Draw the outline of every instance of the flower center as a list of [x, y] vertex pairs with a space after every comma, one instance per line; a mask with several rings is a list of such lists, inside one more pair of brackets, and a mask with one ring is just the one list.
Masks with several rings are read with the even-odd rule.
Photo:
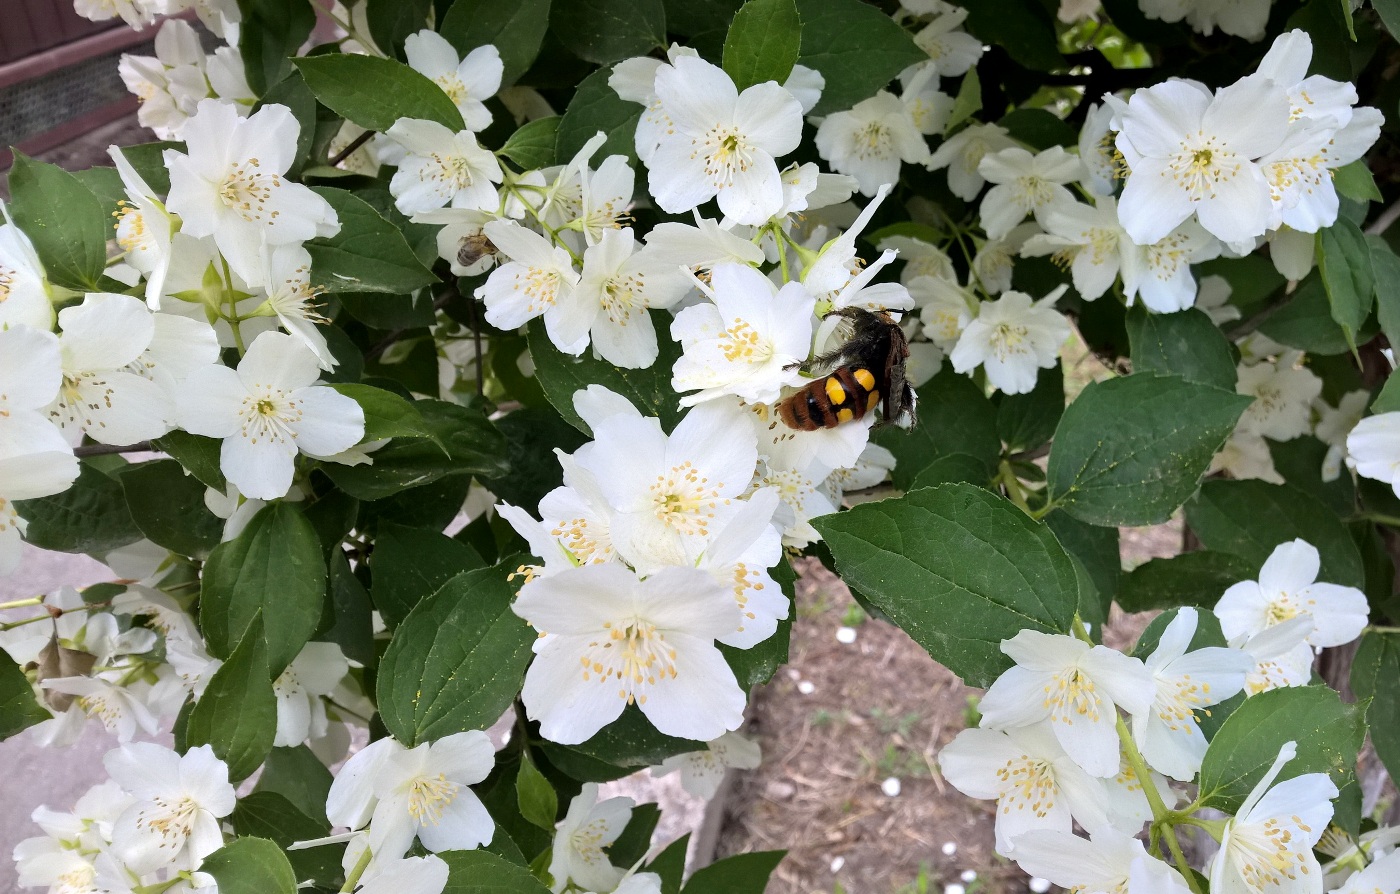
[[264, 175], [260, 170], [260, 161], [256, 158], [250, 158], [231, 167], [217, 189], [217, 195], [225, 205], [247, 221], [272, 223], [280, 215], [280, 211], [267, 211], [267, 204], [275, 190], [283, 185], [278, 174]]
[[146, 828], [160, 835], [163, 840], [161, 848], [168, 847], [177, 850], [181, 848], [193, 830], [194, 820], [199, 808], [195, 802], [186, 795], [175, 800], [159, 797], [152, 799], [149, 805], [138, 811], [136, 819], [137, 828]]
[[872, 121], [858, 132], [855, 147], [857, 157], [863, 160], [871, 158], [884, 158], [889, 156], [891, 152], [891, 133], [889, 128], [879, 121]]
[[468, 90], [457, 75], [453, 73], [441, 75], [434, 79], [435, 83], [445, 92], [454, 105], [461, 105], [468, 97]]
[[602, 849], [612, 842], [605, 842], [607, 831], [606, 823], [600, 819], [594, 819], [574, 831], [569, 838], [569, 843], [576, 856], [591, 867], [609, 862]]
[[731, 326], [725, 330], [724, 336], [721, 340], [721, 350], [727, 360], [733, 362], [761, 363], [773, 356], [773, 345], [764, 341], [759, 332], [746, 321], [736, 318]]
[[1008, 761], [995, 772], [1000, 783], [998, 805], [1003, 815], [1028, 809], [1038, 817], [1045, 818], [1054, 807], [1058, 789], [1050, 762], [1022, 755]]
[[1217, 143], [1215, 138], [1199, 133], [1191, 146], [1184, 140], [1176, 157], [1172, 159], [1167, 168], [1179, 188], [1187, 192], [1192, 202], [1214, 197], [1217, 182], [1231, 180], [1240, 173], [1241, 165], [1236, 159], [1236, 155]]
[[1285, 880], [1296, 881], [1299, 874], [1308, 875], [1310, 870], [1305, 857], [1306, 840], [1301, 834], [1294, 843], [1295, 832], [1309, 833], [1310, 829], [1297, 817], [1292, 817], [1292, 824], [1286, 825], [1276, 816], [1263, 822], [1236, 825], [1230, 839], [1229, 856], [1248, 887], [1255, 891], [1279, 888], [1288, 884]]
[[556, 303], [561, 278], [558, 272], [552, 269], [537, 267], [530, 267], [522, 271], [515, 271], [513, 289], [523, 293], [528, 300], [527, 311], [532, 316], [539, 314]]
[[1027, 327], [1006, 322], [1001, 322], [994, 325], [990, 338], [990, 347], [997, 358], [1004, 361], [1011, 356], [1026, 353], [1022, 345], [1028, 337], [1029, 331]]
[[292, 400], [285, 391], [260, 385], [254, 386], [263, 396], [255, 398], [251, 394], [243, 400], [239, 414], [242, 420], [240, 435], [255, 444], [262, 440], [281, 444], [295, 441], [297, 434], [296, 428], [302, 420], [301, 400]]
[[117, 244], [126, 252], [145, 252], [153, 247], [151, 237], [146, 227], [145, 216], [139, 207], [122, 200], [118, 204], [118, 210], [112, 213], [116, 219], [115, 230]]
[[721, 503], [728, 504], [728, 500], [720, 497], [723, 482], [711, 485], [707, 477], [701, 475], [689, 460], [658, 477], [649, 489], [655, 514], [662, 523], [681, 534], [707, 536], [709, 522], [715, 515], [713, 510]]
[[717, 190], [732, 185], [736, 174], [746, 172], [754, 162], [752, 151], [743, 136], [734, 126], [717, 125], [708, 131], [692, 157], [698, 154], [704, 158], [706, 175]]
[[677, 676], [675, 649], [667, 644], [664, 634], [654, 625], [638, 617], [620, 624], [604, 622], [608, 639], [591, 641], [580, 658], [584, 681], [590, 681], [596, 676], [602, 684], [614, 678], [619, 682], [618, 697], [630, 703], [646, 704], [647, 694], [637, 690]]
[[1052, 682], [1044, 687], [1046, 707], [1050, 709], [1050, 721], [1072, 725], [1076, 716], [1091, 722], [1097, 722], [1101, 715], [1101, 704], [1093, 679], [1076, 667], [1071, 667], [1054, 675]]
[[444, 184], [455, 192], [467, 189], [473, 184], [473, 174], [470, 161], [464, 156], [455, 154], [433, 153], [430, 157], [436, 165], [436, 169], [425, 169], [426, 179]]
[[569, 552], [576, 564], [597, 564], [609, 561], [612, 555], [612, 550], [610, 544], [599, 538], [592, 529], [590, 520], [581, 516], [560, 522], [551, 531], [551, 536], [561, 541], [563, 548]]
[[445, 812], [457, 795], [462, 786], [446, 779], [440, 772], [436, 777], [416, 777], [408, 784], [408, 810], [411, 817], [421, 825], [437, 825]]
[[1189, 732], [1197, 727], [1199, 720], [1194, 709], [1212, 703], [1209, 683], [1197, 683], [1187, 673], [1174, 678], [1158, 678], [1157, 698], [1154, 707], [1159, 718], [1174, 732]]
[[624, 326], [629, 322], [634, 310], [643, 310], [648, 306], [644, 294], [644, 274], [639, 273], [630, 275], [619, 275], [606, 281], [602, 290], [601, 305], [611, 322]]

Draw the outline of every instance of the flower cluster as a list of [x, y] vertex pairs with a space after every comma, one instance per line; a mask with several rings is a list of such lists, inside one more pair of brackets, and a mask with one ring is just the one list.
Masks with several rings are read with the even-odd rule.
[[[1236, 583], [1222, 595], [1212, 612], [1228, 645], [1205, 645], [1198, 610], [1182, 607], [1162, 629], [1152, 652], [1140, 659], [1081, 638], [1024, 630], [1000, 646], [1015, 664], [995, 681], [980, 702], [980, 725], [960, 733], [940, 754], [941, 770], [950, 783], [972, 797], [997, 800], [996, 848], [1032, 874], [1071, 888], [1112, 877], [1109, 891], [1141, 876], [1178, 892], [1187, 889], [1180, 873], [1148, 854], [1136, 837], [1144, 823], [1178, 806], [1180, 796], [1169, 780], [1188, 784], [1196, 779], [1208, 746], [1200, 724], [1211, 708], [1242, 692], [1249, 696], [1280, 687], [1308, 685], [1317, 650], [1353, 641], [1367, 625], [1369, 608], [1360, 590], [1316, 581], [1320, 560], [1317, 550], [1303, 540], [1280, 544], [1260, 570], [1259, 580]], [[1213, 887], [1284, 871], [1285, 865], [1321, 877], [1312, 849], [1329, 821], [1337, 788], [1324, 774], [1307, 774], [1270, 787], [1295, 750], [1290, 742], [1235, 816], [1222, 827], [1221, 849], [1209, 868]], [[1268, 848], [1260, 848], [1267, 830], [1285, 827], [1292, 835], [1267, 834]], [[1090, 841], [1072, 836], [1073, 823], [1089, 833]]]

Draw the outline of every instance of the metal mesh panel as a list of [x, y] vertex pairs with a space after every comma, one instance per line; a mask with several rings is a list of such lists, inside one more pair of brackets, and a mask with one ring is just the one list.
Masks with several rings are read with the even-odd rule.
[[29, 137], [45, 132], [67, 121], [125, 98], [128, 94], [116, 68], [123, 52], [138, 55], [154, 55], [153, 42], [147, 42], [127, 49], [95, 57], [35, 79], [0, 89], [0, 146], [15, 145]]

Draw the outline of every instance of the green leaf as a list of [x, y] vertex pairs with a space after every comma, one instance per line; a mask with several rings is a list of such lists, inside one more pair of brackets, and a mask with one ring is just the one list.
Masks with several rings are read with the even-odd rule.
[[396, 630], [382, 659], [377, 682], [377, 700], [385, 726], [402, 744], [413, 746], [463, 729], [485, 729], [497, 720], [517, 696], [536, 636], [529, 626], [511, 611], [512, 593], [504, 578], [510, 569], [495, 567], [463, 573], [417, 604]]
[[362, 384], [338, 383], [330, 386], [339, 393], [353, 399], [363, 410], [365, 421], [365, 434], [360, 443], [364, 443], [393, 438], [421, 438], [433, 436], [426, 428], [421, 415], [413, 402], [385, 389]]
[[74, 484], [67, 490], [51, 496], [15, 502], [15, 509], [28, 523], [25, 541], [42, 549], [74, 553], [101, 553], [134, 543], [144, 536], [130, 515], [119, 479], [101, 472], [91, 461], [80, 462], [80, 472]]
[[945, 368], [917, 390], [919, 413], [927, 422], [908, 431], [894, 426], [875, 430], [871, 440], [891, 451], [897, 459], [892, 478], [896, 487], [908, 489], [917, 475], [937, 458], [954, 454], [965, 454], [982, 462], [989, 473], [996, 467], [1001, 451], [1001, 441], [997, 429], [997, 412], [980, 388], [967, 377]]
[[334, 618], [329, 627], [318, 627], [316, 637], [339, 644], [346, 657], [372, 668], [378, 661], [374, 643], [372, 614], [373, 606], [368, 591], [350, 567], [344, 551], [335, 547], [330, 553], [328, 593]]
[[153, 446], [179, 462], [181, 466], [206, 485], [222, 492], [227, 488], [227, 482], [220, 468], [221, 440], [195, 435], [176, 429], [153, 441]]
[[1380, 391], [1370, 405], [1370, 410], [1376, 414], [1400, 411], [1400, 377], [1388, 376]]
[[551, 0], [515, 0], [509, 3], [494, 2], [490, 0], [455, 0], [441, 24], [440, 32], [463, 56], [479, 46], [494, 45], [500, 53], [504, 68], [502, 87], [510, 86], [526, 71], [535, 60], [548, 27]]
[[1356, 337], [1371, 310], [1375, 282], [1371, 264], [1371, 252], [1364, 235], [1357, 226], [1344, 218], [1339, 218], [1336, 223], [1318, 232], [1317, 261], [1333, 318], [1346, 334], [1350, 347], [1357, 345]]
[[[1145, 661], [1159, 646], [1161, 637], [1167, 628], [1180, 614], [1181, 607], [1174, 607], [1157, 615], [1141, 633], [1130, 654], [1134, 657]], [[1185, 650], [1190, 652], [1209, 647], [1226, 647], [1227, 644], [1217, 619], [1211, 611], [1197, 612], [1197, 627]], [[1212, 709], [1209, 714], [1213, 716], [1216, 712]]]
[[1049, 71], [1066, 68], [1067, 64], [1059, 51], [1054, 21], [1046, 6], [1036, 0], [1001, 0], [996, 3], [966, 2], [962, 4], [969, 12], [964, 26], [969, 33], [994, 46], [1002, 48], [1020, 65], [1038, 71]]
[[1372, 5], [1386, 28], [1394, 39], [1400, 40], [1400, 0], [1372, 0]]
[[425, 119], [440, 123], [455, 133], [464, 129], [464, 123], [460, 113], [446, 93], [433, 81], [402, 63], [393, 60], [365, 55], [336, 53], [297, 58], [293, 61], [318, 100], [337, 114], [369, 130], [384, 132], [401, 118]]
[[996, 122], [1007, 130], [1012, 138], [1029, 146], [1032, 150], [1041, 151], [1057, 145], [1075, 145], [1078, 137], [1077, 131], [1056, 115], [1044, 109], [1032, 108], [1014, 109]]
[[1279, 544], [1300, 538], [1318, 548], [1322, 559], [1319, 581], [1360, 588], [1364, 586], [1364, 566], [1357, 547], [1338, 517], [1317, 498], [1290, 485], [1276, 485], [1257, 480], [1213, 480], [1205, 483], [1197, 496], [1186, 505], [1186, 522], [1207, 549], [1234, 554], [1246, 560], [1257, 571]]
[[536, 368], [536, 375], [548, 399], [563, 418], [586, 434], [592, 434], [573, 406], [573, 393], [594, 384], [603, 385], [631, 401], [644, 416], [657, 416], [667, 431], [672, 430], [681, 417], [677, 394], [670, 384], [672, 367], [681, 354], [680, 346], [667, 336], [669, 313], [653, 311], [653, 323], [657, 325], [660, 355], [652, 366], [644, 369], [622, 369], [586, 352], [579, 359], [565, 354], [552, 345], [540, 318], [529, 323], [529, 346]]
[[1297, 742], [1297, 756], [1284, 766], [1278, 781], [1313, 772], [1327, 773], [1340, 788], [1352, 774], [1366, 730], [1360, 708], [1343, 703], [1337, 692], [1323, 685], [1275, 689], [1247, 698], [1219, 728], [1207, 750], [1200, 773], [1200, 803], [1233, 814], [1273, 763], [1285, 741]]
[[55, 165], [36, 161], [16, 150], [8, 181], [11, 194], [8, 210], [15, 223], [30, 239], [51, 283], [81, 291], [101, 291], [99, 284], [105, 270], [106, 240], [114, 234], [111, 223], [98, 199], [78, 178]]
[[370, 34], [375, 44], [386, 53], [403, 58], [404, 43], [408, 36], [433, 25], [433, 0], [365, 0], [364, 11]]
[[417, 604], [460, 573], [485, 567], [481, 557], [470, 547], [437, 531], [412, 528], [384, 521], [378, 528], [374, 551], [369, 559], [372, 578], [372, 599], [388, 626], [397, 626]]
[[0, 741], [10, 738], [27, 728], [50, 718], [50, 713], [37, 702], [33, 688], [25, 675], [8, 653], [0, 649]]
[[514, 162], [525, 170], [543, 168], [555, 164], [555, 151], [559, 127], [562, 119], [558, 115], [534, 120], [524, 125], [514, 132], [498, 153]]
[[[280, 794], [269, 791], [256, 791], [238, 799], [230, 819], [238, 836], [254, 836], [270, 840], [284, 850], [295, 841], [320, 838], [329, 834], [329, 823], [309, 816]], [[285, 852], [295, 876], [299, 880], [310, 879], [325, 887], [333, 887], [344, 874], [340, 865], [341, 847], [321, 846]]]
[[517, 865], [498, 855], [480, 850], [468, 851], [446, 851], [438, 854], [449, 866], [449, 878], [442, 894], [548, 894], [549, 890], [524, 867]]
[[1003, 394], [998, 407], [996, 422], [999, 438], [1010, 452], [1029, 450], [1040, 446], [1052, 437], [1065, 409], [1065, 396], [1062, 366], [1057, 364], [1052, 369], [1039, 371], [1033, 391], [1023, 394]]
[[655, 49], [666, 47], [666, 28], [665, 11], [662, 0], [569, 0], [551, 6], [549, 28], [559, 41], [581, 59], [604, 66], [630, 57], [646, 55]]
[[260, 615], [256, 614], [243, 637], [211, 678], [204, 693], [189, 713], [185, 734], [186, 747], [209, 744], [217, 756], [228, 764], [230, 780], [236, 783], [252, 774], [263, 762], [273, 747], [277, 725], [277, 699], [272, 686], [266, 640]]
[[822, 73], [826, 85], [820, 100], [811, 114], [824, 115], [848, 109], [877, 92], [908, 66], [928, 59], [927, 54], [916, 45], [909, 33], [878, 8], [860, 0], [796, 0], [802, 25], [801, 54], [797, 62]]
[[660, 765], [668, 757], [703, 749], [703, 743], [671, 736], [658, 732], [636, 705], [628, 705], [618, 719], [607, 725], [586, 742], [572, 746], [551, 746], [544, 749], [551, 762], [561, 766], [558, 754], [580, 754], [618, 767], [637, 768]]
[[1131, 358], [1134, 372], [1152, 371], [1178, 375], [1189, 381], [1233, 391], [1237, 380], [1236, 368], [1229, 341], [1204, 312], [1193, 308], [1169, 314], [1150, 313], [1144, 306], [1138, 305], [1128, 310], [1127, 326], [1131, 347]]
[[199, 871], [208, 873], [216, 879], [220, 894], [296, 894], [297, 880], [290, 863], [280, 847], [265, 838], [241, 837], [205, 858]]
[[722, 859], [696, 871], [682, 889], [685, 894], [764, 894], [771, 874], [786, 855], [787, 851], [764, 851], [744, 853]]
[[691, 833], [687, 833], [671, 843], [646, 866], [646, 871], [654, 873], [661, 877], [661, 894], [679, 894], [683, 875]]
[[1229, 586], [1241, 581], [1255, 579], [1260, 566], [1231, 553], [1204, 550], [1166, 558], [1152, 559], [1126, 574], [1116, 599], [1124, 611], [1133, 612], [1172, 608], [1185, 605], [1211, 609]]
[[1117, 528], [1095, 526], [1081, 521], [1063, 512], [1053, 511], [1045, 518], [1045, 522], [1068, 553], [1080, 562], [1097, 592], [1097, 603], [1090, 612], [1081, 602], [1080, 611], [1085, 618], [1096, 617], [1098, 621], [1106, 620], [1109, 607], [1118, 593], [1122, 571], [1119, 536]]
[[617, 865], [630, 866], [638, 863], [644, 859], [650, 848], [650, 841], [660, 819], [660, 808], [655, 804], [637, 804], [622, 832], [608, 850], [609, 857]]
[[316, 9], [306, 0], [238, 0], [242, 18], [239, 28], [239, 49], [248, 83], [255, 95], [262, 96], [270, 86], [279, 83], [291, 70], [290, 57], [296, 56], [301, 45], [305, 43], [316, 23]]
[[1346, 165], [1332, 169], [1334, 187], [1339, 194], [1358, 201], [1382, 201], [1383, 197], [1365, 160], [1359, 159]]
[[973, 686], [986, 686], [1012, 663], [999, 649], [1001, 641], [1025, 629], [1061, 634], [1070, 631], [1078, 601], [1079, 586], [1073, 563], [1052, 532], [1001, 497], [969, 484], [951, 484], [910, 492], [900, 498], [862, 504], [851, 510], [813, 520], [833, 554], [842, 577], [938, 660]]
[[558, 811], [558, 797], [554, 789], [529, 757], [529, 752], [527, 748], [523, 752], [516, 781], [518, 804], [521, 815], [528, 821], [552, 834], [554, 830]]
[[220, 544], [211, 554], [203, 572], [200, 601], [200, 625], [212, 655], [227, 659], [261, 613], [271, 679], [280, 674], [300, 652], [321, 620], [326, 592], [327, 569], [316, 533], [295, 503], [275, 502], [260, 510], [236, 539]]
[[147, 539], [180, 555], [203, 559], [220, 543], [224, 523], [205, 507], [204, 496], [207, 487], [198, 479], [185, 473], [180, 463], [173, 460], [160, 460], [135, 466], [123, 472], [120, 480], [132, 519]]
[[507, 441], [507, 452], [511, 459], [511, 469], [508, 475], [483, 479], [483, 484], [502, 501], [518, 506], [534, 508], [548, 492], [562, 483], [562, 472], [555, 449], [571, 453], [585, 442], [586, 437], [549, 406], [519, 408], [498, 419], [495, 424]]
[[433, 284], [438, 280], [419, 260], [405, 239], [401, 230], [382, 216], [364, 200], [344, 190], [319, 186], [312, 189], [330, 203], [339, 217], [341, 229], [335, 236], [315, 238], [304, 245], [312, 258], [312, 284], [330, 293], [375, 292], [402, 295]]
[[1374, 282], [1374, 295], [1379, 323], [1389, 342], [1393, 345], [1400, 345], [1400, 260], [1385, 241], [1377, 237], [1368, 237]]
[[1400, 635], [1371, 631], [1364, 634], [1352, 664], [1350, 682], [1359, 703], [1367, 703], [1366, 718], [1375, 752], [1394, 779], [1400, 773], [1400, 689], [1394, 684], [1400, 677]]
[[983, 460], [964, 453], [953, 453], [940, 456], [925, 466], [918, 472], [905, 490], [910, 490], [936, 486], [940, 484], [963, 482], [980, 486], [984, 486], [988, 484], [992, 476]]
[[265, 792], [278, 794], [299, 811], [319, 823], [326, 822], [325, 805], [333, 778], [330, 772], [305, 744], [291, 748], [275, 746], [268, 755], [254, 792]]
[[[1259, 331], [1284, 345], [1301, 349], [1311, 354], [1328, 355], [1345, 353], [1350, 349], [1349, 334], [1335, 322], [1321, 276], [1314, 272], [1303, 280], [1290, 298], [1266, 320], [1260, 324]], [[1363, 331], [1360, 336], [1350, 339], [1360, 344], [1370, 337]]]
[[982, 109], [982, 100], [980, 78], [976, 68], [970, 68], [961, 82], [947, 123], [944, 129], [944, 133], [951, 133], [958, 125], [967, 120]]
[[1136, 526], [1163, 522], [1192, 494], [1214, 455], [1229, 436], [1251, 398], [1175, 376], [1141, 373], [1090, 384], [1066, 410], [1057, 428], [1046, 474], [1051, 501], [1072, 515], [1093, 525]]
[[635, 129], [644, 109], [638, 104], [621, 99], [608, 83], [612, 69], [604, 68], [590, 74], [580, 83], [559, 123], [555, 149], [555, 160], [567, 162], [598, 132], [607, 133], [607, 139], [597, 152], [594, 158], [605, 158], [611, 155], [624, 155], [631, 163], [636, 164]]
[[801, 23], [794, 0], [748, 0], [735, 16], [726, 35], [723, 53], [723, 68], [741, 91], [752, 85], [772, 81], [780, 85], [787, 80], [799, 56], [801, 47]]

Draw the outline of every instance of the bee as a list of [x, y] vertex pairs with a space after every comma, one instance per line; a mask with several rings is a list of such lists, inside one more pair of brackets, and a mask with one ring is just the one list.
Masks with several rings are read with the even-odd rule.
[[457, 255], [458, 263], [463, 267], [470, 267], [488, 255], [497, 253], [498, 249], [484, 233], [479, 233], [462, 238], [460, 242]]
[[905, 361], [909, 354], [907, 339], [899, 325], [886, 311], [873, 312], [852, 307], [831, 312], [846, 317], [853, 329], [851, 337], [836, 350], [812, 359], [805, 367], [836, 368], [826, 375], [814, 380], [780, 402], [776, 410], [787, 427], [807, 431], [834, 427], [863, 417], [883, 401], [882, 423], [896, 422], [908, 428], [914, 421], [914, 393], [905, 376]]

